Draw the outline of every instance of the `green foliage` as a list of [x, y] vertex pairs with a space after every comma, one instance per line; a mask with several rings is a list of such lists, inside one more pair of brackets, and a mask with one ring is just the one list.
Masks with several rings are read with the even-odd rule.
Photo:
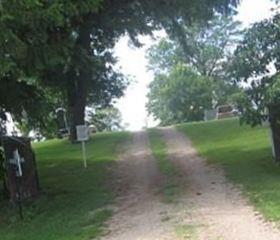
[[[73, 30], [70, 25], [78, 21], [82, 16], [98, 9], [100, 1], [96, 0], [94, 1], [90, 0], [81, 2], [67, 1], [67, 2], [58, 0], [52, 1], [32, 1], [28, 0], [20, 1], [15, 0], [9, 1], [3, 0], [1, 3], [1, 13], [0, 24], [1, 28], [0, 41], [0, 79], [1, 83], [0, 96], [0, 106], [3, 110], [12, 114], [16, 121], [20, 121], [23, 117], [32, 128], [42, 128], [46, 129], [45, 118], [48, 118], [49, 113], [54, 110], [53, 101], [57, 95], [58, 89], [51, 91], [41, 84], [44, 78], [46, 70], [50, 70], [55, 66], [60, 65], [69, 60], [69, 55], [73, 50]], [[57, 78], [53, 75], [46, 78]], [[60, 103], [63, 102], [62, 96], [60, 96]]]
[[222, 120], [203, 123], [198, 123], [181, 125], [177, 126], [179, 130], [184, 132], [190, 138], [201, 155], [207, 158], [210, 163], [221, 165], [224, 169], [226, 174], [229, 179], [242, 186], [243, 191], [250, 199], [255, 206], [267, 219], [280, 222], [280, 208], [279, 204], [280, 192], [280, 169], [279, 165], [275, 164], [272, 159], [272, 155], [271, 146], [269, 138], [269, 129], [266, 127], [260, 127], [252, 128], [249, 126], [240, 126], [238, 119], [231, 119], [229, 120]]
[[109, 107], [105, 108], [98, 108], [93, 111], [89, 113], [89, 118], [88, 122], [96, 127], [97, 131], [101, 132], [104, 131], [117, 131], [122, 130], [121, 121], [122, 123], [122, 118], [121, 113], [117, 108], [113, 107]]
[[232, 67], [232, 75], [235, 81], [240, 82], [248, 82], [247, 87], [242, 95], [237, 97], [240, 111], [242, 114], [242, 120], [254, 126], [260, 124], [265, 120], [269, 120], [272, 131], [273, 142], [276, 161], [280, 161], [280, 101], [279, 81], [280, 60], [279, 53], [280, 45], [279, 41], [280, 33], [280, 15], [278, 12], [274, 17], [255, 24], [249, 29], [248, 29], [242, 42], [235, 52], [235, 58]]
[[185, 224], [183, 225], [179, 225], [175, 227], [175, 232], [177, 236], [181, 239], [193, 240], [197, 240], [198, 238], [198, 231], [199, 233], [198, 227], [199, 229], [200, 225], [195, 225]]
[[279, 115], [279, 85], [280, 58], [279, 53], [280, 46], [279, 42], [280, 32], [280, 14], [276, 14], [273, 18], [255, 24], [252, 28], [248, 29], [242, 42], [235, 52], [235, 58], [232, 67], [232, 75], [235, 81], [242, 82], [248, 82], [248, 86], [242, 95], [239, 99], [239, 106], [245, 121], [254, 125], [260, 124], [265, 119], [267, 119], [269, 111], [271, 114], [276, 107], [278, 110], [274, 115]]
[[23, 207], [24, 221], [19, 221], [17, 207], [6, 201], [0, 200], [0, 230], [1, 240], [34, 240], [39, 238], [43, 240], [76, 240], [95, 239], [104, 233], [105, 222], [111, 216], [112, 210], [107, 205], [112, 203], [114, 199], [114, 195], [108, 185], [112, 180], [112, 174], [111, 170], [114, 166], [114, 161], [117, 159], [119, 150], [130, 138], [130, 134], [122, 132], [123, 133], [96, 134], [90, 141], [86, 143], [88, 162], [88, 169], [83, 168], [81, 148], [80, 144], [72, 145], [68, 142], [64, 140], [52, 140], [34, 144], [36, 154], [42, 192], [41, 196], [38, 200], [24, 203]]
[[128, 34], [135, 45], [140, 46], [137, 36], [141, 34], [151, 34], [153, 30], [161, 28], [172, 28], [173, 18], [197, 21], [211, 18], [215, 11], [227, 13], [232, 11], [232, 7], [237, 4], [238, 0], [216, 0], [211, 2], [204, 0], [192, 2], [182, 0], [166, 1], [134, 1], [126, 0], [122, 1], [100, 0], [67, 1], [59, 0], [48, 1], [38, 0], [1, 0], [0, 31], [0, 74], [1, 88], [10, 90], [0, 94], [5, 97], [0, 100], [0, 107], [13, 115], [17, 115], [19, 120], [24, 110], [32, 121], [37, 121], [48, 113], [40, 111], [45, 109], [46, 96], [39, 89], [47, 87], [52, 89], [54, 93], [60, 92], [60, 103], [66, 105], [69, 113], [72, 141], [75, 137], [75, 125], [84, 123], [84, 110], [86, 105], [91, 103], [107, 105], [113, 98], [121, 96], [126, 85], [126, 79], [113, 67], [116, 61], [113, 57], [112, 49], [117, 40], [124, 34]]
[[[2, 1], [2, 9], [3, 16], [0, 23], [2, 28], [2, 34], [0, 38], [1, 52], [2, 59], [0, 59], [1, 69], [0, 80], [3, 99], [0, 99], [1, 108], [13, 115], [18, 122], [23, 116], [33, 128], [45, 130], [46, 126], [38, 126], [39, 122], [48, 125], [46, 119], [49, 119], [49, 114], [54, 111], [55, 106], [46, 107], [48, 100], [55, 98], [58, 92], [60, 96], [59, 105], [68, 103], [75, 86], [75, 82], [73, 77], [78, 75], [81, 68], [85, 69], [93, 67], [93, 61], [88, 57], [89, 53], [85, 50], [86, 46], [81, 46], [81, 26], [87, 25], [88, 16], [92, 14], [96, 14], [102, 2], [98, 0], [89, 0], [80, 2], [55, 0], [50, 2], [40, 1]], [[104, 49], [107, 45], [95, 50], [100, 55], [102, 51], [105, 56], [97, 56], [95, 60], [96, 76], [92, 77], [88, 77], [87, 81], [92, 90], [90, 98], [96, 97], [97, 91], [99, 99], [95, 99], [96, 103], [101, 99], [107, 103], [111, 98], [111, 92], [120, 91], [123, 87], [122, 80], [118, 80], [120, 75], [113, 72], [111, 68], [105, 67], [111, 63], [110, 57], [105, 54]], [[91, 84], [93, 78], [98, 79], [95, 84]], [[109, 81], [104, 72], [111, 76]], [[82, 91], [81, 97], [88, 94]], [[45, 91], [46, 87], [53, 91]], [[113, 79], [117, 79], [114, 83], [113, 84]]]
[[207, 77], [199, 75], [191, 70], [191, 69], [183, 65], [179, 65], [171, 71], [169, 75], [157, 75], [153, 82], [150, 84], [149, 101], [147, 105], [149, 113], [153, 114], [158, 119], [160, 119], [162, 125], [166, 125], [189, 121], [198, 121], [203, 119], [204, 115], [204, 110], [212, 107], [213, 91], [213, 80]]
[[52, 139], [56, 137], [57, 137], [58, 128], [57, 121], [55, 113], [55, 109], [54, 107], [59, 105], [54, 105], [53, 108], [48, 108], [44, 113], [43, 120], [39, 122], [40, 121], [33, 121], [29, 119], [27, 114], [23, 114], [23, 115], [20, 119], [14, 118], [14, 119], [18, 121], [15, 123], [16, 127], [24, 137], [30, 137], [30, 133], [32, 132], [41, 138], [43, 137], [46, 139]]
[[169, 72], [177, 63], [183, 63], [191, 67], [195, 71], [201, 75], [212, 77], [217, 80], [222, 78], [226, 82], [227, 74], [227, 65], [232, 53], [232, 49], [240, 40], [242, 33], [240, 29], [241, 22], [233, 21], [232, 17], [226, 17], [222, 15], [216, 15], [213, 19], [208, 21], [207, 24], [198, 22], [191, 25], [183, 21], [175, 22], [173, 30], [175, 34], [171, 34], [170, 38], [163, 39], [156, 45], [151, 47], [148, 52], [149, 64], [149, 69], [156, 73], [162, 73]]
[[[163, 125], [189, 121], [195, 121], [202, 120], [204, 115], [204, 110], [212, 109], [218, 105], [228, 104], [232, 102], [232, 94], [238, 92], [238, 87], [230, 82], [228, 67], [232, 54], [232, 49], [238, 42], [242, 33], [239, 28], [241, 23], [233, 21], [231, 17], [225, 17], [217, 14], [207, 25], [200, 23], [196, 23], [190, 26], [182, 21], [174, 22], [174, 32], [169, 39], [163, 39], [148, 51], [149, 65], [149, 69], [155, 73], [155, 80], [150, 86], [149, 100], [148, 107], [150, 113], [160, 120]], [[188, 70], [191, 74], [181, 71], [182, 67], [192, 69], [192, 71]], [[171, 94], [171, 87], [173, 89]]]

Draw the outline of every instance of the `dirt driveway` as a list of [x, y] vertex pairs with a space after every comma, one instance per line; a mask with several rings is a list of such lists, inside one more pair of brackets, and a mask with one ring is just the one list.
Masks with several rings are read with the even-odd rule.
[[134, 134], [132, 144], [128, 152], [121, 157], [116, 173], [118, 181], [117, 186], [117, 190], [119, 195], [118, 200], [118, 205], [115, 214], [109, 224], [110, 234], [103, 238], [107, 240], [169, 240], [176, 239], [173, 233], [172, 225], [167, 221], [164, 220], [173, 208], [171, 205], [165, 204], [160, 200], [159, 191], [159, 187], [161, 184], [162, 177], [157, 168], [155, 160], [153, 157], [149, 147], [148, 137], [146, 132], [138, 132]]
[[134, 133], [132, 145], [129, 150], [120, 159], [116, 172], [116, 190], [119, 194], [115, 213], [109, 224], [109, 234], [104, 236], [103, 240], [173, 240], [179, 239], [210, 240], [280, 240], [280, 233], [261, 218], [241, 195], [240, 191], [226, 180], [221, 169], [207, 165], [203, 159], [198, 156], [190, 141], [182, 134], [173, 128], [163, 128], [161, 131], [168, 147], [169, 160], [177, 166], [185, 183], [181, 188], [182, 192], [175, 203], [163, 203], [160, 191], [164, 178], [158, 170], [155, 160], [150, 151], [148, 137], [146, 132]]

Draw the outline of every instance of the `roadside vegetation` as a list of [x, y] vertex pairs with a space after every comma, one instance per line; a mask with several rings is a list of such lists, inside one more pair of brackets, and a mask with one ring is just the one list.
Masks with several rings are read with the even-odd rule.
[[106, 220], [111, 216], [112, 212], [107, 206], [114, 201], [114, 195], [109, 187], [111, 179], [110, 170], [114, 165], [114, 160], [116, 160], [120, 144], [128, 140], [130, 135], [127, 133], [106, 133], [95, 135], [93, 139], [87, 143], [88, 168], [84, 170], [82, 160], [80, 144], [74, 145], [70, 144], [67, 140], [55, 140], [39, 143], [34, 145], [37, 157], [42, 195], [39, 199], [34, 202], [25, 203], [23, 207], [24, 221], [18, 220], [17, 208], [7, 201], [0, 200], [0, 235], [1, 240], [38, 240], [76, 240], [93, 239], [103, 233], [103, 227]]
[[178, 171], [174, 165], [168, 158], [167, 151], [167, 147], [162, 135], [161, 134], [159, 129], [153, 128], [154, 129], [149, 129], [148, 132], [150, 142], [150, 146], [153, 154], [156, 159], [157, 165], [162, 174], [165, 176], [165, 181], [164, 185], [162, 189], [162, 192], [164, 196], [164, 201], [169, 203], [175, 201], [175, 197], [180, 191], [178, 181]]
[[200, 154], [208, 159], [209, 163], [219, 164], [224, 168], [228, 178], [237, 184], [241, 186], [244, 192], [255, 206], [267, 219], [280, 222], [280, 207], [279, 203], [280, 195], [280, 166], [273, 161], [271, 146], [269, 138], [269, 129], [266, 127], [260, 127], [252, 128], [249, 126], [240, 126], [239, 121], [235, 119], [224, 120], [178, 125], [177, 128], [191, 138], [192, 141]]

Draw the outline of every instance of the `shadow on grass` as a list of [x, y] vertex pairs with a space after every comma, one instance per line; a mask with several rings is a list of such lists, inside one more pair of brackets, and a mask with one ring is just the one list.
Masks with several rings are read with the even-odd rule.
[[119, 133], [115, 134], [103, 134], [97, 135], [94, 139], [87, 143], [88, 157], [88, 168], [84, 170], [81, 154], [81, 145], [72, 145], [66, 141], [53, 140], [35, 145], [35, 149], [37, 154], [39, 175], [42, 192], [40, 198], [35, 201], [28, 201], [23, 204], [24, 221], [19, 221], [19, 219], [16, 206], [8, 201], [0, 201], [0, 232], [1, 240], [38, 240], [71, 240], [92, 239], [102, 234], [105, 221], [109, 218], [112, 212], [107, 206], [114, 201], [114, 196], [108, 182], [112, 181], [113, 174], [111, 170], [114, 166], [114, 161], [117, 157], [118, 147], [129, 139], [129, 134], [125, 133]]
[[[64, 164], [60, 163], [53, 167], [40, 169], [41, 187], [43, 189], [41, 197], [35, 201], [27, 201], [23, 205], [24, 222], [19, 221], [17, 211], [17, 206], [7, 201], [0, 201], [0, 211], [3, 218], [0, 222], [1, 236], [7, 234], [12, 236], [2, 239], [20, 239], [15, 236], [21, 235], [26, 237], [25, 239], [35, 239], [35, 236], [41, 235], [40, 239], [77, 239], [73, 236], [89, 235], [93, 237], [101, 231], [99, 225], [105, 221], [111, 214], [109, 210], [105, 209], [92, 217], [91, 213], [98, 211], [98, 209], [102, 209], [113, 201], [113, 195], [106, 185], [105, 175], [110, 178], [109, 170], [114, 164], [110, 162], [98, 161], [93, 162], [88, 169], [83, 169], [82, 165], [71, 161], [67, 165], [67, 160]], [[13, 236], [13, 229], [17, 229], [17, 233]], [[46, 163], [46, 165], [53, 163]]]

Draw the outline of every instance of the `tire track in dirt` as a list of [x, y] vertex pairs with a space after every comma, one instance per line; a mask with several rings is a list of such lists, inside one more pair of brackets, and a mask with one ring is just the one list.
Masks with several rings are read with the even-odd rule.
[[157, 168], [155, 160], [150, 150], [148, 136], [146, 132], [138, 132], [133, 134], [132, 143], [129, 150], [125, 153], [117, 163], [116, 172], [117, 181], [116, 186], [118, 194], [117, 205], [115, 213], [109, 223], [109, 233], [101, 239], [112, 240], [173, 240], [177, 239], [174, 234], [174, 230], [171, 221], [167, 220], [174, 210], [173, 209], [172, 205], [163, 203], [159, 194], [159, 189], [162, 181], [162, 177]]
[[169, 159], [177, 165], [187, 182], [187, 188], [185, 194], [181, 199], [180, 205], [183, 206], [182, 209], [192, 209], [189, 213], [181, 216], [183, 222], [188, 225], [197, 226], [197, 236], [193, 239], [206, 240], [280, 240], [280, 232], [276, 229], [272, 227], [270, 223], [265, 222], [248, 203], [237, 188], [226, 180], [223, 171], [217, 167], [207, 165], [204, 159], [199, 156], [189, 140], [181, 133], [175, 129], [170, 127], [161, 130], [167, 144], [168, 148]]

